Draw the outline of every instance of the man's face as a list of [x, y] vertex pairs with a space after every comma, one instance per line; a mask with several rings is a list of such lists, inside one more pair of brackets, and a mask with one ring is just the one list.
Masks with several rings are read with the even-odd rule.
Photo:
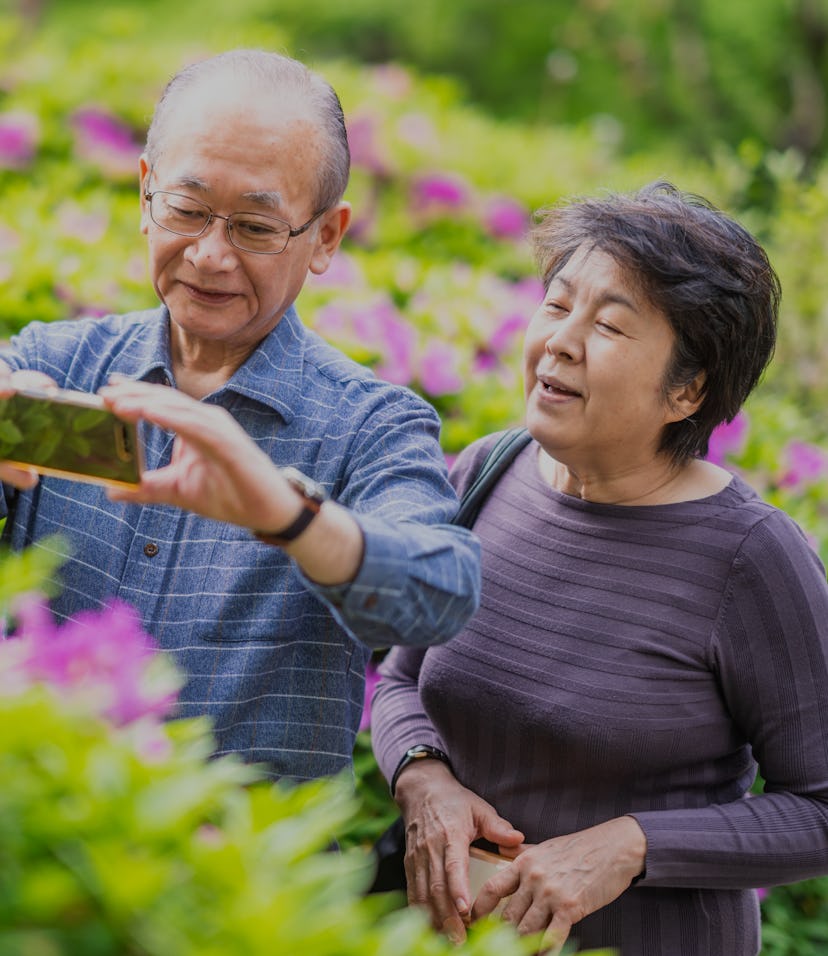
[[253, 212], [282, 218], [297, 228], [317, 212], [315, 183], [319, 160], [318, 136], [313, 119], [305, 117], [299, 104], [268, 101], [227, 80], [183, 93], [163, 133], [160, 156], [153, 170], [141, 159], [142, 231], [148, 235], [151, 280], [159, 297], [170, 310], [174, 336], [183, 347], [246, 356], [277, 323], [299, 293], [308, 271], [324, 273], [347, 225], [347, 212], [326, 213], [303, 234], [289, 240], [285, 251], [275, 256], [242, 251], [229, 242], [224, 220], [213, 220], [205, 233], [197, 238], [182, 237], [152, 223], [144, 193], [159, 190], [172, 191], [205, 202], [218, 214]]

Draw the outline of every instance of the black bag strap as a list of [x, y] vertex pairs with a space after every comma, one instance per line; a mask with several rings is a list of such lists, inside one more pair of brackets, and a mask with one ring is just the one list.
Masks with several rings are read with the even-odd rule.
[[505, 430], [488, 453], [477, 475], [462, 497], [458, 511], [452, 523], [469, 528], [473, 526], [484, 501], [491, 490], [519, 453], [531, 440], [531, 436], [525, 426]]

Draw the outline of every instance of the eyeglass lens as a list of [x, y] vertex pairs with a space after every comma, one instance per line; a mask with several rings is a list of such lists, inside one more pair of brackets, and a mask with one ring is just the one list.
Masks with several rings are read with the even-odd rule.
[[226, 219], [228, 236], [232, 244], [245, 251], [276, 254], [284, 250], [290, 236], [291, 225], [278, 219], [249, 213], [235, 213], [226, 218], [213, 213], [209, 206], [184, 195], [161, 191], [153, 192], [150, 202], [150, 213], [156, 224], [167, 230], [183, 236], [196, 237], [202, 234], [210, 223], [211, 218], [221, 218]]

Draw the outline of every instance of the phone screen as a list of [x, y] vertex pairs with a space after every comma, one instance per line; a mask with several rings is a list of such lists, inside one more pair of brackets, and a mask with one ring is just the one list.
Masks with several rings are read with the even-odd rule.
[[100, 483], [135, 486], [140, 480], [142, 461], [141, 451], [135, 426], [118, 418], [104, 406], [101, 399], [91, 394], [66, 390], [53, 392], [20, 391], [8, 398], [0, 400], [0, 460], [31, 467], [41, 473]]

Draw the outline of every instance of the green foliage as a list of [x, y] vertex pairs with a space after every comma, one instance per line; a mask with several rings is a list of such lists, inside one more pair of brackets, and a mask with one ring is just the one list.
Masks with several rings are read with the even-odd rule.
[[763, 924], [763, 941], [762, 956], [822, 956], [828, 948], [828, 877], [800, 882], [794, 885], [773, 888], [762, 902]]
[[[430, 929], [419, 910], [395, 909], [396, 899], [362, 895], [373, 873], [370, 857], [351, 839], [352, 850], [334, 853], [329, 847], [355, 827], [357, 805], [348, 779], [332, 779], [295, 786], [269, 783], [234, 757], [210, 758], [214, 746], [206, 719], [158, 721], [175, 676], [167, 658], [149, 656], [125, 609], [94, 619], [56, 629], [40, 613], [23, 618], [15, 639], [0, 644], [0, 878], [0, 952], [5, 956], [255, 956], [277, 952], [299, 956], [379, 956], [390, 952], [426, 956], [454, 953], [456, 947]], [[493, 920], [475, 926], [463, 951], [480, 956], [517, 956], [531, 952], [538, 941], [519, 939], [511, 927]], [[22, 559], [5, 557], [0, 564], [0, 581], [10, 582]], [[28, 584], [50, 572], [43, 561], [38, 573], [29, 574]], [[119, 707], [125, 697], [139, 705], [128, 712]], [[125, 666], [107, 650], [117, 648]]]
[[[309, 281], [298, 302], [304, 319], [354, 357], [424, 393], [442, 413], [444, 449], [451, 454], [485, 432], [519, 422], [522, 412], [520, 338], [540, 295], [523, 235], [531, 211], [568, 195], [635, 187], [660, 176], [714, 200], [763, 239], [784, 286], [776, 362], [748, 405], [745, 439], [725, 456], [764, 496], [793, 515], [828, 561], [828, 489], [825, 476], [796, 477], [794, 445], [826, 446], [828, 280], [823, 253], [828, 211], [828, 168], [822, 160], [827, 135], [818, 93], [826, 85], [823, 9], [809, 0], [587, 1], [541, 0], [457, 0], [451, 4], [366, 0], [200, 2], [197, 19], [186, 4], [52, 0], [39, 21], [0, 13], [0, 121], [11, 116], [31, 152], [0, 169], [0, 337], [30, 322], [152, 306], [144, 240], [138, 229], [137, 158], [154, 102], [171, 74], [188, 60], [236, 45], [264, 46], [298, 55], [325, 73], [342, 95], [352, 141], [354, 226], [329, 275]], [[203, 730], [171, 729], [184, 776], [143, 768], [128, 737], [97, 724], [84, 730], [90, 749], [70, 743], [74, 769], [95, 767], [93, 795], [110, 760], [132, 822], [121, 824], [132, 842], [120, 844], [108, 809], [86, 850], [70, 841], [31, 857], [18, 894], [48, 917], [0, 936], [0, 954], [145, 953], [292, 952], [265, 929], [276, 925], [301, 953], [448, 952], [412, 914], [380, 917], [384, 903], [358, 901], [368, 872], [363, 849], [395, 814], [363, 733], [356, 752], [359, 804], [331, 790], [288, 793], [259, 784], [242, 788], [225, 765], [207, 780], [192, 749]], [[799, 887], [773, 889], [763, 903], [767, 955], [818, 952], [824, 933], [825, 882], [812, 881]], [[55, 574], [45, 547], [0, 564], [0, 604], [6, 613], [18, 586], [32, 589]], [[140, 802], [176, 823], [147, 838], [136, 807]], [[116, 128], [96, 137], [79, 127], [78, 114], [91, 108]], [[473, 952], [514, 952], [512, 938], [485, 931]], [[67, 830], [78, 794], [49, 789]], [[335, 833], [350, 852], [341, 857], [317, 852]], [[11, 794], [5, 829], [13, 849], [13, 813], [26, 810]], [[426, 75], [386, 62], [395, 56], [443, 76]], [[496, 119], [469, 105], [468, 93], [497, 113]], [[137, 795], [152, 777], [153, 800]], [[0, 861], [21, 874], [9, 851]], [[273, 846], [272, 831], [294, 851]], [[130, 908], [131, 896], [152, 903]]]

